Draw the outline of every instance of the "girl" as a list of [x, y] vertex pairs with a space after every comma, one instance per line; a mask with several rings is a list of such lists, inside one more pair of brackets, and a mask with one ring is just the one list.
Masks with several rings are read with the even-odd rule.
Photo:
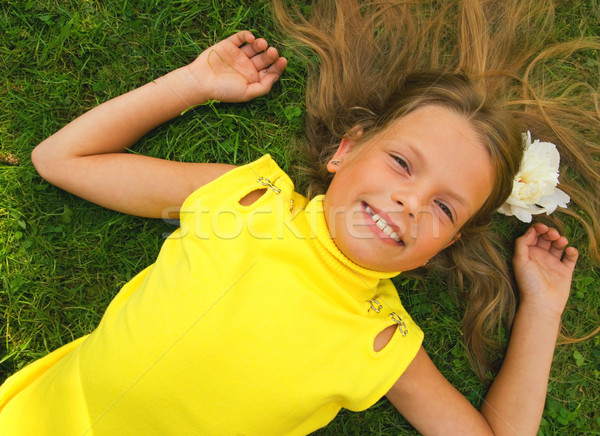
[[[423, 434], [535, 434], [542, 412], [551, 360], [561, 315], [567, 300], [577, 252], [558, 231], [538, 222], [517, 240], [513, 262], [520, 295], [505, 362], [478, 412], [439, 374], [421, 345], [422, 334], [401, 305], [388, 279], [400, 272], [419, 268], [444, 249], [468, 251], [468, 244], [480, 241], [491, 214], [508, 199], [523, 154], [520, 130], [507, 111], [486, 97], [478, 82], [461, 73], [402, 72], [377, 95], [365, 95], [360, 123], [352, 113], [344, 122], [349, 124], [321, 164], [333, 176], [325, 195], [307, 199], [294, 191], [291, 181], [268, 156], [238, 169], [228, 165], [179, 163], [122, 153], [145, 133], [192, 106], [211, 100], [244, 102], [268, 92], [285, 68], [286, 61], [265, 41], [244, 30], [204, 51], [194, 62], [88, 112], [40, 144], [31, 155], [38, 172], [53, 184], [110, 209], [153, 218], [175, 213], [182, 225], [165, 243], [156, 262], [130, 281], [112, 302], [97, 330], [27, 367], [6, 382], [1, 391], [0, 429], [7, 434], [105, 434], [142, 432], [160, 434], [306, 434], [328, 423], [342, 407], [363, 411], [383, 395]], [[334, 115], [322, 109], [330, 104], [353, 113], [354, 98], [322, 85], [310, 93], [311, 135], [337, 131]], [[296, 36], [323, 48], [321, 80], [330, 79], [328, 44], [319, 44], [327, 25], [304, 23], [295, 28], [283, 9], [276, 3], [278, 16]], [[334, 22], [362, 25], [360, 10], [352, 1], [335, 9]], [[510, 297], [500, 294], [502, 309], [510, 307]], [[326, 20], [332, 10], [322, 9], [315, 15]], [[322, 90], [327, 98], [314, 100]], [[315, 146], [331, 146], [331, 140]]]

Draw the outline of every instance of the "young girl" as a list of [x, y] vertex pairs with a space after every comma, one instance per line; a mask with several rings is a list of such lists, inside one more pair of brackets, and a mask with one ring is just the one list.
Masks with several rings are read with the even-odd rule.
[[[146, 217], [178, 216], [182, 226], [165, 241], [157, 260], [122, 288], [94, 332], [59, 349], [11, 377], [0, 389], [0, 428], [3, 434], [306, 434], [328, 423], [342, 407], [363, 411], [384, 395], [423, 434], [535, 434], [541, 418], [553, 352], [578, 253], [557, 230], [537, 222], [516, 242], [513, 263], [520, 296], [506, 358], [479, 412], [442, 377], [421, 346], [422, 332], [403, 308], [389, 278], [424, 265], [444, 249], [493, 257], [483, 239], [492, 213], [507, 203], [523, 157], [521, 128], [508, 111], [488, 94], [469, 61], [457, 72], [400, 72], [383, 86], [362, 76], [364, 89], [380, 89], [380, 94], [344, 95], [345, 83], [314, 87], [309, 94], [309, 140], [324, 133], [331, 139], [312, 144], [332, 178], [325, 193], [309, 199], [297, 193], [289, 178], [268, 155], [246, 166], [172, 162], [123, 152], [153, 128], [191, 107], [208, 101], [243, 102], [267, 93], [285, 69], [286, 61], [264, 40], [244, 30], [205, 50], [194, 62], [91, 110], [40, 144], [31, 156], [42, 177], [67, 191], [114, 210]], [[377, 20], [363, 18], [356, 3], [350, 1], [314, 12], [323, 22], [295, 24], [277, 2], [275, 11], [291, 33], [320, 51], [322, 81], [330, 80], [343, 67], [349, 81], [358, 69], [332, 61], [349, 46], [323, 44], [327, 19], [346, 24], [359, 35]], [[478, 293], [495, 292], [493, 305], [481, 297], [469, 310], [511, 309], [510, 294], [473, 281]], [[483, 346], [480, 333], [466, 333], [475, 348]], [[351, 113], [338, 125], [339, 113]], [[471, 14], [480, 9], [465, 2]], [[340, 132], [333, 147], [332, 132]]]

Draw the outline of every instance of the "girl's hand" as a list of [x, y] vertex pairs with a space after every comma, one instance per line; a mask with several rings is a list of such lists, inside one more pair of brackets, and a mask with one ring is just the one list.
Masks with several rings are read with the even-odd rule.
[[241, 31], [216, 44], [202, 52], [199, 57], [186, 67], [192, 74], [194, 78], [195, 96], [196, 104], [203, 103], [208, 100], [217, 100], [225, 102], [242, 102], [247, 101], [267, 93], [284, 70], [287, 62], [285, 58], [279, 56], [277, 49], [268, 45], [267, 41], [261, 38], [257, 39], [250, 31]]
[[537, 223], [530, 227], [527, 232], [516, 241], [513, 264], [521, 298], [521, 306], [527, 306], [545, 310], [560, 315], [564, 309], [570, 292], [572, 275], [578, 256], [578, 251], [573, 247], [567, 247], [568, 241], [565, 237], [560, 235], [558, 231], [543, 224]]

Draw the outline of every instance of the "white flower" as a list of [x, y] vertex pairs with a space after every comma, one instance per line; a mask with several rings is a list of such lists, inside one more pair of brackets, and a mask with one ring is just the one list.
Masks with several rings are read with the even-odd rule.
[[565, 208], [571, 199], [568, 195], [556, 187], [558, 183], [560, 156], [554, 144], [549, 142], [531, 141], [531, 135], [529, 131], [523, 135], [524, 153], [520, 168], [513, 181], [512, 193], [506, 202], [498, 211], [508, 216], [514, 215], [523, 222], [531, 222], [532, 215], [543, 213], [550, 214], [559, 206]]

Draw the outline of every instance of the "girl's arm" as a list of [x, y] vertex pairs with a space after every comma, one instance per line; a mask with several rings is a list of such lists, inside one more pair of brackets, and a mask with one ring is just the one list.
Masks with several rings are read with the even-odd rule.
[[207, 49], [193, 62], [135, 90], [111, 100], [87, 112], [41, 143], [32, 152], [32, 162], [42, 177], [63, 189], [105, 207], [130, 214], [149, 217], [162, 217], [165, 211], [177, 209], [191, 192], [231, 169], [232, 165], [183, 163], [124, 153], [125, 149], [131, 146], [150, 130], [175, 117], [187, 108], [213, 100], [228, 102], [247, 101], [267, 93], [286, 67], [286, 61], [263, 39], [257, 39], [248, 31], [242, 31]]
[[566, 304], [570, 290], [572, 273], [578, 256], [577, 250], [572, 247], [566, 248], [568, 241], [556, 231], [542, 224], [535, 224], [517, 241], [513, 262], [521, 299], [514, 322], [505, 360], [481, 407], [480, 413], [456, 390], [449, 383], [435, 367], [425, 351], [421, 349], [414, 360], [387, 395], [396, 408], [423, 434], [498, 435], [536, 435], [541, 421], [546, 395], [547, 384], [562, 312]]

